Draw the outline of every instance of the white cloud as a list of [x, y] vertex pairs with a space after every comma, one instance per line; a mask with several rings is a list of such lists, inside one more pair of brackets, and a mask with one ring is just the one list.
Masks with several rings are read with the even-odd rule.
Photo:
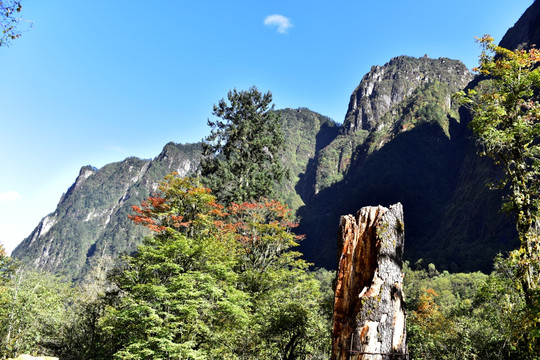
[[8, 191], [0, 193], [0, 202], [5, 202], [19, 199], [20, 198], [20, 194], [18, 192], [14, 191]]
[[290, 19], [282, 15], [276, 14], [272, 15], [270, 15], [265, 18], [264, 23], [267, 26], [275, 26], [277, 27], [277, 31], [282, 34], [286, 34], [287, 33], [289, 29], [293, 27], [293, 25]]

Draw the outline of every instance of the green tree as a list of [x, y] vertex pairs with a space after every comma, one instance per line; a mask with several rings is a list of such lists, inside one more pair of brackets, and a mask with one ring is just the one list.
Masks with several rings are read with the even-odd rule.
[[510, 255], [518, 271], [520, 283], [526, 300], [528, 314], [531, 319], [532, 351], [540, 352], [540, 225], [539, 221], [540, 191], [540, 93], [540, 51], [536, 49], [512, 51], [493, 44], [493, 37], [487, 35], [478, 40], [483, 47], [480, 59], [480, 65], [475, 70], [487, 79], [476, 88], [459, 94], [463, 102], [469, 105], [473, 112], [471, 127], [477, 137], [481, 150], [481, 154], [491, 157], [503, 170], [504, 176], [497, 186], [509, 190], [503, 209], [516, 214], [516, 224], [521, 246]]
[[170, 174], [160, 187], [160, 194], [151, 197], [139, 207], [135, 207], [132, 220], [151, 229], [155, 235], [147, 238], [134, 255], [125, 257], [124, 264], [113, 273], [111, 279], [118, 289], [109, 295], [109, 305], [100, 322], [104, 332], [104, 341], [110, 356], [121, 359], [288, 359], [325, 358], [329, 335], [319, 280], [306, 271], [308, 264], [299, 259], [300, 253], [293, 251], [298, 239], [291, 232], [290, 210], [276, 201], [223, 205], [216, 203], [214, 196], [194, 179], [179, 178]]
[[518, 359], [523, 360], [527, 359], [536, 360], [538, 353], [531, 352], [529, 346], [531, 338], [531, 323], [533, 319], [529, 317], [523, 291], [515, 284], [519, 284], [519, 279], [515, 265], [511, 260], [497, 256], [495, 259], [494, 270], [478, 290], [475, 302], [476, 309], [475, 314], [478, 322], [486, 324], [485, 328], [491, 328], [491, 334], [482, 340], [490, 354], [489, 358], [498, 359]]
[[0, 358], [13, 357], [23, 353], [39, 355], [54, 355], [61, 342], [63, 324], [67, 321], [70, 312], [66, 310], [73, 297], [71, 284], [48, 273], [26, 270], [18, 268], [4, 288], [0, 290]]
[[284, 142], [284, 138], [281, 128], [279, 115], [273, 111], [272, 94], [268, 92], [264, 94], [258, 91], [255, 86], [246, 91], [228, 91], [228, 102], [223, 98], [213, 109], [213, 115], [222, 119], [214, 121], [208, 120], [208, 124], [211, 128], [211, 134], [204, 139], [203, 147], [206, 158], [200, 163], [205, 184], [213, 190], [219, 200], [224, 203], [251, 201], [266, 197], [271, 199], [276, 182], [281, 182], [284, 177], [288, 175], [280, 159], [281, 152]]
[[518, 290], [511, 262], [498, 257], [495, 262], [495, 269], [490, 276], [480, 273], [458, 273], [452, 274], [445, 271], [438, 273], [435, 268], [412, 270], [405, 263], [404, 270], [405, 275], [404, 284], [408, 307], [407, 330], [407, 339], [411, 359], [453, 359], [458, 360], [471, 359], [513, 359], [528, 360], [536, 359], [535, 354], [530, 353], [527, 347], [530, 328], [525, 310], [523, 293]]
[[93, 360], [111, 358], [108, 355], [107, 339], [100, 324], [100, 320], [104, 315], [107, 304], [105, 295], [107, 290], [111, 285], [106, 278], [108, 269], [112, 266], [112, 259], [109, 257], [101, 257], [94, 265], [91, 270], [86, 275], [82, 282], [74, 286], [73, 291], [73, 296], [68, 307], [65, 310], [68, 315], [66, 315], [60, 336], [60, 343], [56, 356], [65, 360]]
[[123, 266], [116, 271], [111, 279], [118, 289], [113, 303], [107, 310], [102, 322], [103, 329], [113, 341], [110, 345], [116, 359], [168, 359], [175, 358], [190, 359], [227, 358], [235, 344], [234, 329], [244, 326], [246, 317], [243, 304], [246, 296], [234, 286], [237, 276], [232, 270], [235, 263], [233, 237], [219, 234], [217, 221], [220, 213], [213, 195], [195, 180], [170, 177], [160, 187], [163, 196], [153, 196], [140, 207], [134, 207], [137, 214], [131, 219], [150, 228], [156, 234], [145, 239], [135, 255], [125, 257]]
[[0, 28], [2, 32], [0, 36], [0, 47], [9, 45], [11, 41], [21, 36], [21, 32], [17, 30], [20, 20], [16, 15], [22, 10], [21, 1], [15, 0], [2, 0], [0, 3]]
[[290, 209], [277, 201], [266, 200], [254, 203], [232, 204], [226, 208], [227, 215], [226, 221], [234, 227], [234, 232], [239, 245], [237, 272], [239, 276], [238, 286], [247, 294], [250, 300], [250, 324], [242, 336], [243, 343], [238, 354], [241, 358], [264, 359], [288, 359], [327, 358], [330, 341], [330, 317], [327, 312], [327, 298], [322, 293], [321, 282], [307, 270], [309, 264], [300, 258], [301, 253], [295, 250], [301, 237], [293, 234], [291, 229], [295, 227]]

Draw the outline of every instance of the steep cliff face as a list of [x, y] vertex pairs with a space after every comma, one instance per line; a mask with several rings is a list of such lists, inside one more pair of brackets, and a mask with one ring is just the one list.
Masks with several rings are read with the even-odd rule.
[[535, 0], [532, 5], [528, 8], [512, 28], [509, 29], [500, 42], [499, 45], [508, 49], [514, 50], [517, 49], [525, 49], [534, 45], [536, 48], [540, 47], [540, 2]]
[[357, 88], [353, 91], [341, 133], [334, 141], [323, 149], [317, 160], [317, 172], [314, 192], [316, 193], [344, 179], [351, 166], [360, 164], [371, 154], [381, 148], [399, 134], [411, 130], [416, 126], [426, 123], [436, 123], [450, 136], [449, 130], [451, 121], [458, 121], [457, 106], [452, 107], [451, 94], [465, 87], [473, 76], [460, 61], [443, 58], [436, 59], [399, 56], [382, 66], [374, 66], [369, 73], [365, 75]]
[[[445, 58], [433, 59], [426, 57], [420, 58], [415, 58], [404, 56], [398, 56], [382, 66], [373, 66], [370, 72], [365, 75], [359, 85], [353, 92], [351, 96], [348, 109], [343, 126], [344, 132], [348, 134], [360, 130], [375, 131], [389, 125], [386, 121], [381, 121], [385, 115], [395, 106], [413, 94], [418, 87], [436, 81], [445, 84], [451, 92], [455, 92], [463, 88], [471, 79], [471, 74], [460, 61]], [[450, 104], [449, 96], [446, 103]]]
[[158, 183], [166, 174], [175, 171], [182, 175], [191, 174], [199, 163], [201, 151], [200, 144], [188, 145], [180, 145], [169, 143], [164, 148], [160, 155], [153, 160], [143, 160], [136, 158], [129, 158], [121, 162], [109, 164], [100, 169], [87, 166], [82, 168], [75, 182], [62, 197], [55, 212], [44, 217], [32, 233], [13, 252], [14, 257], [37, 268], [68, 275], [75, 278], [83, 276], [91, 264], [104, 256], [113, 257], [124, 251], [132, 251], [144, 235], [143, 230], [133, 226], [126, 216], [132, 212], [131, 207], [138, 204], [157, 189]]
[[316, 160], [316, 180], [313, 200], [299, 210], [301, 219], [299, 231], [306, 234], [306, 240], [300, 246], [309, 261], [316, 262], [318, 266], [334, 267], [333, 256], [337, 250], [333, 241], [332, 224], [339, 223], [339, 214], [366, 206], [379, 204], [385, 206], [399, 202], [403, 204], [409, 231], [405, 258], [412, 261], [422, 258], [426, 261], [433, 262], [440, 268], [456, 271], [490, 270], [493, 258], [498, 252], [510, 249], [516, 244], [510, 219], [499, 213], [501, 194], [493, 193], [484, 185], [496, 174], [491, 164], [478, 160], [472, 135], [467, 127], [469, 114], [450, 101], [452, 93], [466, 86], [472, 77], [463, 64], [455, 60], [399, 57], [380, 67], [374, 67], [353, 93], [349, 110], [340, 135], [320, 152]]

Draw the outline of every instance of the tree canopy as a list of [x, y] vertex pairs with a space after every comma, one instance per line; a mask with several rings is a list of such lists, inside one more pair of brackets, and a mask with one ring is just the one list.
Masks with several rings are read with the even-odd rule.
[[0, 2], [0, 28], [2, 32], [0, 36], [0, 47], [4, 46], [8, 46], [11, 42], [13, 40], [21, 36], [21, 32], [17, 28], [19, 24], [20, 20], [16, 15], [22, 10], [21, 1], [17, 0], [4, 0]]
[[111, 279], [116, 288], [111, 294], [111, 303], [101, 321], [111, 354], [117, 359], [146, 359], [169, 358], [196, 359], [302, 359], [328, 351], [327, 332], [329, 328], [325, 319], [319, 281], [307, 271], [307, 264], [299, 258], [300, 253], [293, 251], [298, 239], [290, 230], [295, 225], [290, 218], [290, 211], [277, 201], [263, 201], [251, 203], [220, 205], [213, 194], [195, 179], [170, 176], [160, 185], [160, 194], [151, 197], [139, 207], [135, 206], [132, 220], [151, 229], [154, 236], [147, 237], [135, 255], [125, 257], [123, 265], [116, 269]]
[[496, 186], [508, 190], [506, 199], [503, 209], [516, 215], [516, 226], [520, 241], [520, 247], [511, 254], [527, 305], [525, 309], [531, 344], [532, 351], [540, 351], [540, 225], [539, 220], [540, 194], [540, 67], [540, 51], [536, 49], [512, 51], [493, 44], [493, 37], [487, 35], [478, 40], [483, 48], [480, 58], [480, 66], [474, 70], [484, 76], [484, 80], [476, 88], [457, 94], [473, 110], [473, 118], [470, 125], [478, 140], [481, 155], [489, 156], [502, 168], [504, 176]]
[[224, 99], [220, 100], [218, 104], [213, 106], [213, 114], [221, 119], [213, 121], [208, 119], [208, 124], [211, 128], [211, 134], [204, 139], [203, 147], [206, 158], [201, 162], [202, 173], [205, 184], [213, 190], [219, 201], [226, 203], [258, 200], [263, 197], [272, 198], [275, 183], [279, 183], [288, 174], [280, 160], [281, 151], [284, 143], [284, 139], [278, 114], [273, 111], [272, 94], [268, 92], [263, 94], [254, 86], [248, 90], [244, 91], [231, 90], [228, 94], [228, 102]]

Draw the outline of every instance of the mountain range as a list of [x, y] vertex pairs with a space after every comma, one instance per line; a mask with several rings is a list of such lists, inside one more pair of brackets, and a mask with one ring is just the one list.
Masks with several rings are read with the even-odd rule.
[[[297, 231], [306, 235], [299, 248], [315, 267], [336, 268], [336, 235], [340, 214], [355, 213], [361, 206], [403, 204], [405, 216], [405, 258], [412, 262], [434, 263], [438, 268], [453, 271], [490, 271], [495, 254], [510, 250], [518, 244], [512, 217], [499, 212], [503, 193], [487, 189], [486, 183], [501, 175], [490, 161], [477, 155], [474, 140], [467, 126], [472, 115], [451, 102], [451, 94], [477, 82], [461, 61], [439, 58], [398, 56], [382, 66], [373, 66], [352, 93], [343, 125], [306, 108], [279, 110], [286, 141], [282, 158], [290, 173], [290, 178], [278, 187], [280, 198], [296, 211], [300, 224]], [[160, 180], [174, 170], [182, 176], [195, 175], [202, 155], [202, 144], [177, 144], [170, 142], [155, 159], [148, 160], [131, 157], [98, 169], [84, 165], [74, 183], [62, 197], [55, 211], [44, 217], [31, 234], [11, 254], [24, 264], [81, 280], [98, 261], [112, 261], [120, 254], [133, 251], [147, 233], [128, 219], [132, 207], [156, 191]], [[540, 43], [540, 3], [535, 1], [501, 41], [500, 45], [512, 49]]]

